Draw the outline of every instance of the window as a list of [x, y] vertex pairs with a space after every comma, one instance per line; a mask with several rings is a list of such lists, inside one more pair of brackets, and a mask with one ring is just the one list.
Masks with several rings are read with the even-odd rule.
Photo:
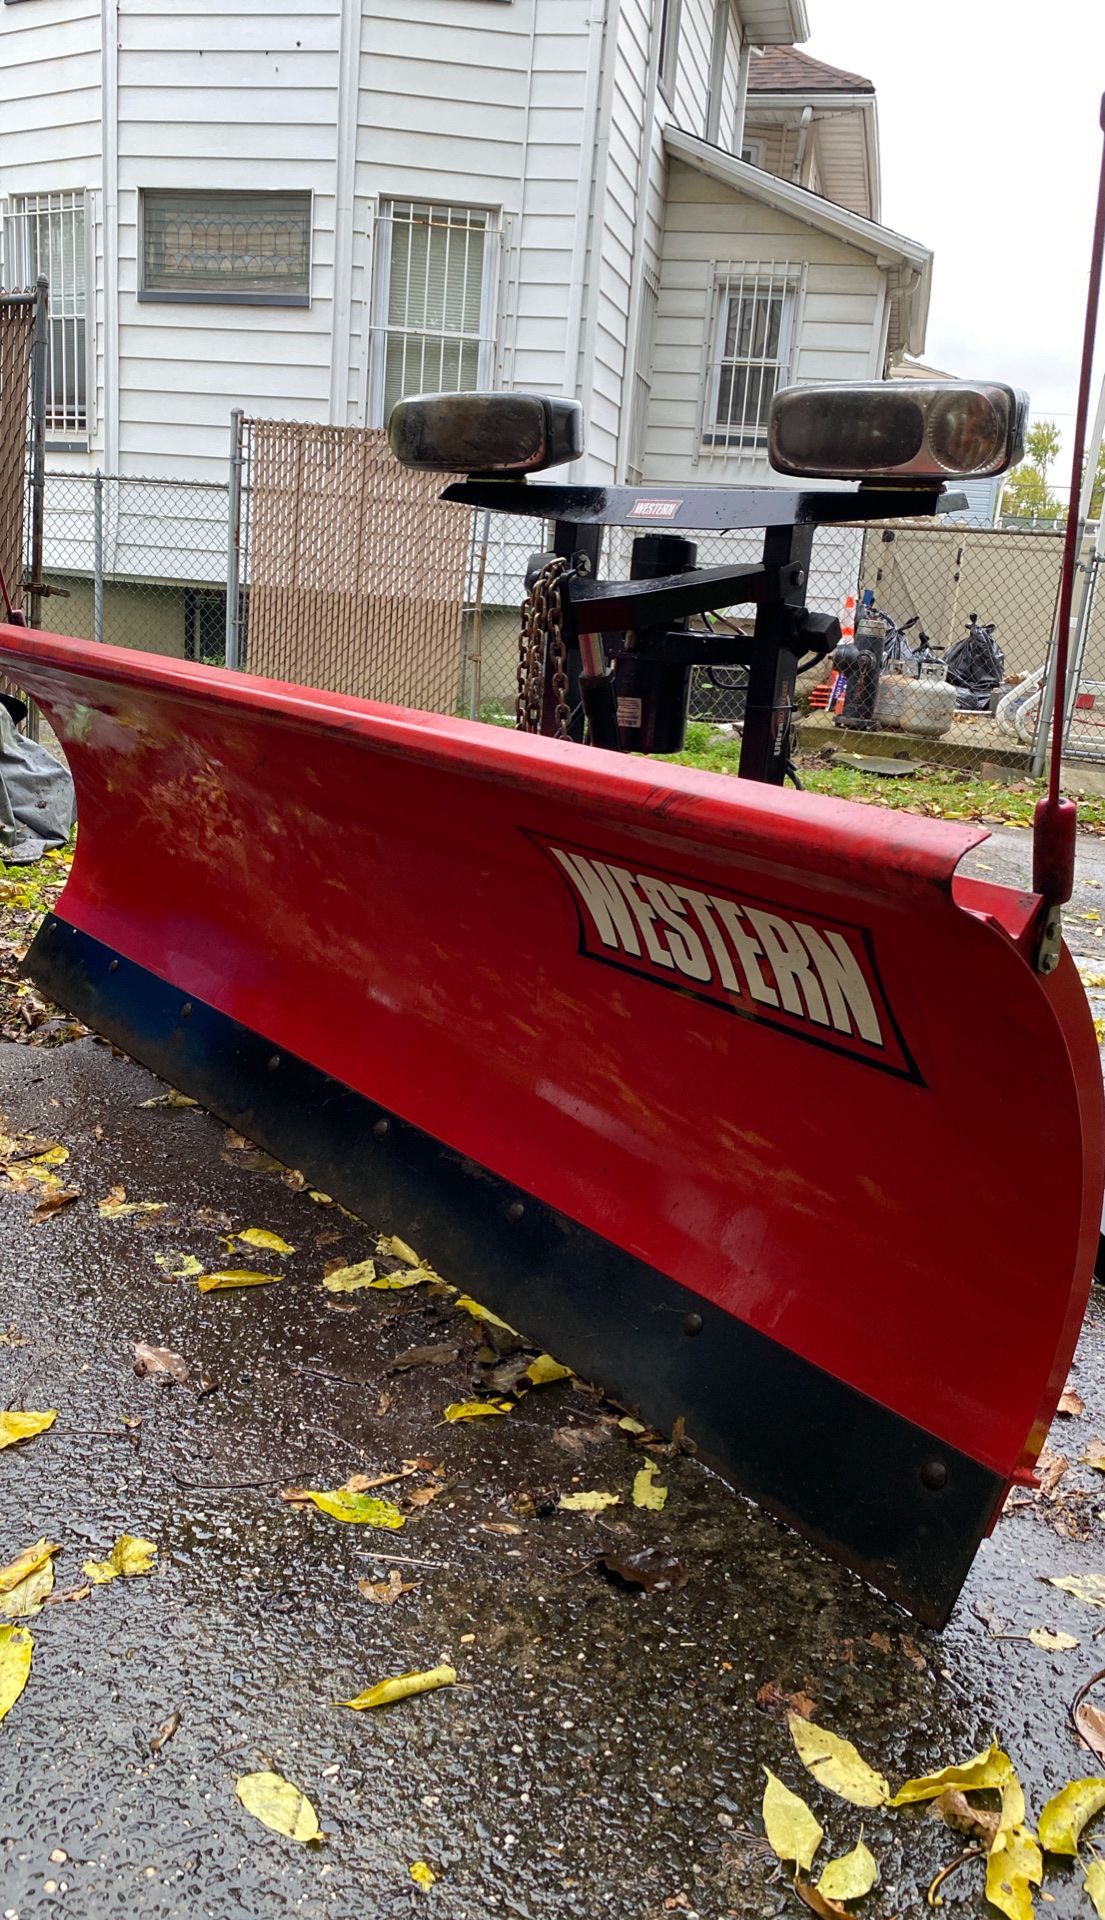
[[48, 280], [48, 347], [46, 393], [46, 429], [53, 439], [87, 435], [89, 429], [87, 296], [88, 286], [88, 226], [85, 194], [78, 190], [20, 196], [13, 200], [8, 220], [8, 257], [12, 285], [29, 287], [43, 274]]
[[766, 441], [767, 418], [772, 395], [787, 381], [797, 289], [797, 272], [786, 264], [729, 266], [718, 279], [712, 358], [707, 381], [703, 442], [723, 450], [762, 447]]
[[307, 306], [310, 299], [311, 197], [309, 192], [253, 192], [157, 189], [141, 193], [142, 270], [139, 300]]
[[669, 104], [673, 103], [677, 77], [682, 5], [682, 0], [661, 0], [659, 83], [665, 98]]
[[764, 141], [754, 139], [745, 141], [741, 146], [740, 157], [742, 161], [762, 169], [764, 165]]
[[497, 217], [486, 210], [408, 201], [384, 202], [377, 230], [371, 418], [382, 426], [399, 398], [421, 392], [454, 391], [491, 385], [493, 377], [494, 315], [498, 257]]

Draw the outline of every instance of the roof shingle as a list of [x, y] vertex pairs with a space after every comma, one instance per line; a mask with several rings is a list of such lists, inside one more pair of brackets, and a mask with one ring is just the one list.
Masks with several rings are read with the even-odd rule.
[[828, 92], [875, 93], [874, 82], [851, 72], [831, 66], [793, 48], [780, 46], [767, 48], [758, 56], [754, 56], [749, 64], [748, 89], [750, 93], [823, 93]]

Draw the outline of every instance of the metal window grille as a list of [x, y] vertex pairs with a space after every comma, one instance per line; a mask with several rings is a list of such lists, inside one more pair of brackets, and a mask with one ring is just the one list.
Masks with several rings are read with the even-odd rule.
[[787, 382], [798, 281], [794, 269], [785, 263], [731, 264], [718, 271], [711, 354], [705, 386], [705, 409], [702, 438], [704, 447], [726, 453], [760, 449], [766, 444], [768, 410], [775, 391]]
[[49, 282], [48, 344], [45, 425], [52, 436], [85, 436], [89, 428], [88, 385], [88, 229], [85, 194], [79, 190], [26, 195], [13, 200], [9, 219], [9, 258], [15, 282], [29, 286], [42, 274]]
[[258, 192], [167, 190], [145, 190], [142, 195], [143, 266], [142, 293], [149, 295], [179, 294], [220, 299], [239, 297], [307, 302], [310, 290], [311, 192]]
[[647, 419], [652, 383], [652, 360], [656, 319], [659, 297], [659, 280], [653, 272], [646, 268], [643, 274], [632, 394], [627, 476], [631, 484], [639, 484], [642, 478]]
[[373, 418], [383, 426], [398, 399], [417, 392], [456, 391], [492, 384], [499, 235], [497, 217], [488, 210], [397, 200], [383, 205], [377, 236], [377, 280], [373, 359]]

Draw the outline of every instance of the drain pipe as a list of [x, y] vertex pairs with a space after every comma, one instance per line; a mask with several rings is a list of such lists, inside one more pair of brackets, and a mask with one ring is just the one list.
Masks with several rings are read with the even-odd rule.
[[796, 155], [792, 171], [792, 180], [794, 184], [801, 184], [801, 174], [813, 112], [812, 106], [807, 104], [803, 109], [800, 117]]

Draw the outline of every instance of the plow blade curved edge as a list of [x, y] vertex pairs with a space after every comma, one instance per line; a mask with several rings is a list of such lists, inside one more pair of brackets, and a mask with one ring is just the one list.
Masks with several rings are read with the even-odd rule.
[[1028, 1470], [1047, 1431], [1077, 1337], [1097, 1249], [1105, 1150], [1100, 1069], [1091, 1019], [1070, 957], [1046, 980], [1029, 963], [1035, 900], [954, 875], [983, 830], [771, 789], [103, 647], [0, 627], [0, 664], [39, 699], [63, 743], [76, 779], [81, 826], [71, 879], [27, 962], [35, 979], [61, 1003], [367, 1219], [412, 1241], [443, 1274], [662, 1427], [677, 1420], [726, 1476], [931, 1623], [944, 1620], [1012, 1478]]

